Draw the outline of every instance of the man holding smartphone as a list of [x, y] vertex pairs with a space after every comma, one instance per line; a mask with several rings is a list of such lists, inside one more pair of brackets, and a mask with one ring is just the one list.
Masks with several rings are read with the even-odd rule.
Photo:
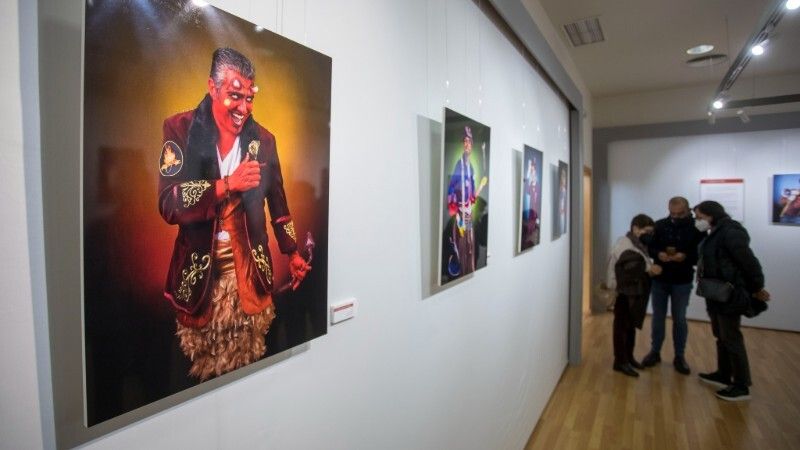
[[674, 349], [674, 367], [680, 373], [687, 375], [691, 372], [684, 356], [688, 333], [686, 313], [693, 285], [694, 267], [697, 262], [697, 248], [704, 235], [695, 228], [691, 215], [688, 201], [683, 197], [673, 197], [668, 204], [669, 216], [656, 222], [654, 234], [649, 250], [656, 263], [663, 267], [663, 272], [658, 276], [654, 277], [652, 285], [652, 303], [653, 307], [651, 349], [641, 363], [648, 368], [661, 362], [660, 352], [665, 336], [665, 323], [668, 304], [671, 302], [671, 311], [673, 323], [672, 329]]

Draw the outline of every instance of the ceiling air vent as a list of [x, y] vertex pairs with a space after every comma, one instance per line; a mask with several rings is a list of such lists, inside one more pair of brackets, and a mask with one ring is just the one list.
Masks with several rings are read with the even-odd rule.
[[723, 54], [710, 54], [692, 58], [687, 60], [686, 64], [691, 67], [708, 67], [723, 63], [727, 61], [728, 59], [727, 55]]
[[603, 32], [599, 21], [599, 17], [583, 19], [572, 23], [564, 25], [564, 29], [571, 42], [574, 47], [601, 42], [605, 40]]

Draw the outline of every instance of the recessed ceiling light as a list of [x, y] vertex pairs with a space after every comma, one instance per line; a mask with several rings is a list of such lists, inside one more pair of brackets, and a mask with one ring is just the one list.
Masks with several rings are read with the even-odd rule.
[[703, 44], [687, 49], [686, 52], [687, 54], [692, 55], [698, 55], [710, 52], [714, 49], [714, 46], [709, 44]]
[[751, 48], [751, 53], [756, 56], [762, 55], [764, 52], [764, 48], [761, 44], [757, 44], [752, 47]]
[[786, 4], [786, 8], [790, 10], [794, 10], [800, 7], [800, 0], [787, 0]]

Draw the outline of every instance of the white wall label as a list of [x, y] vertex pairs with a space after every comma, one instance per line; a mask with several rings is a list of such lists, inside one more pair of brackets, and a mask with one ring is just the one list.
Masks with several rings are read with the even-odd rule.
[[700, 179], [700, 201], [711, 200], [716, 201], [722, 205], [727, 213], [736, 221], [743, 222], [744, 218], [744, 179]]
[[331, 305], [331, 325], [353, 318], [355, 314], [357, 306], [357, 301], [354, 297]]

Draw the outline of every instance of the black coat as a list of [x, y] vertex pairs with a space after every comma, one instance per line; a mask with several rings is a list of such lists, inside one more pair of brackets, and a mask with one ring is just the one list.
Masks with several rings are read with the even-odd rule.
[[641, 329], [646, 313], [651, 286], [651, 282], [650, 277], [647, 271], [647, 264], [643, 256], [638, 252], [631, 250], [626, 250], [621, 254], [614, 267], [617, 284], [616, 289], [618, 294], [617, 301], [628, 301], [631, 320], [634, 326]]
[[749, 316], [752, 312], [752, 308], [766, 305], [755, 305], [751, 295], [764, 288], [764, 275], [759, 261], [751, 251], [749, 234], [740, 223], [728, 218], [723, 218], [701, 243], [699, 247], [698, 277], [721, 280], [731, 283], [735, 288], [730, 301], [723, 303], [706, 300], [708, 310], [723, 314], [744, 314]]
[[[653, 279], [661, 282], [675, 284], [687, 284], [694, 281], [694, 268], [698, 258], [697, 251], [698, 245], [705, 236], [695, 228], [693, 220], [689, 218], [674, 220], [668, 217], [656, 221], [653, 239], [649, 247], [649, 253], [656, 263], [662, 266], [663, 272]], [[674, 247], [677, 252], [685, 254], [687, 258], [681, 262], [663, 262], [658, 259], [658, 253], [666, 251], [668, 247]]]

